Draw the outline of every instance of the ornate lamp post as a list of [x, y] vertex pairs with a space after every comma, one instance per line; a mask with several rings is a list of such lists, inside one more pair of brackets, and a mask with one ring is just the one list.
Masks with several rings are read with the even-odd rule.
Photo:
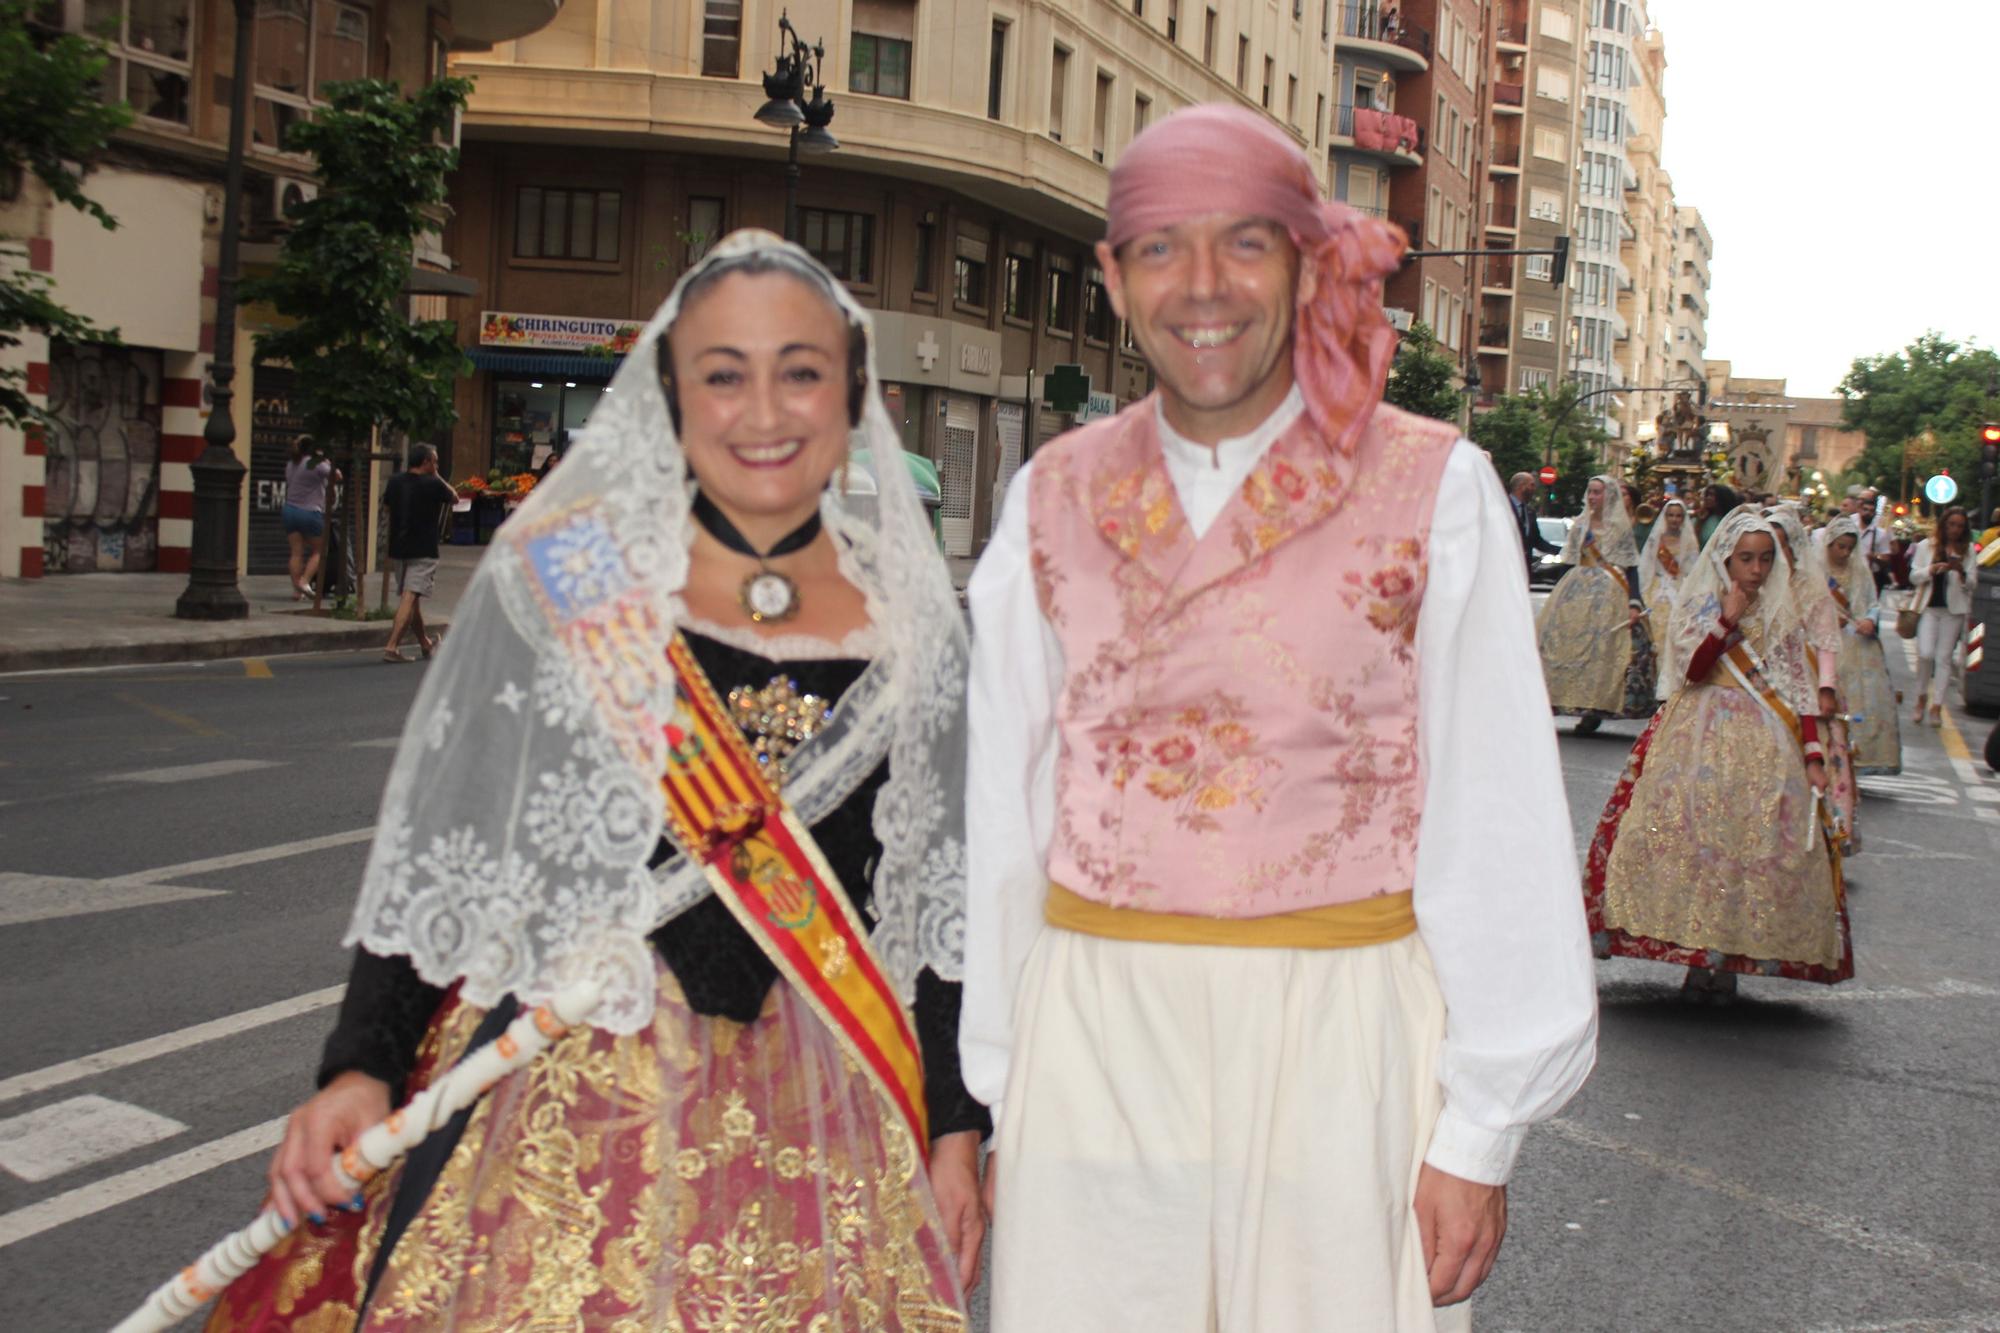
[[754, 115], [761, 123], [790, 131], [786, 171], [784, 235], [787, 240], [798, 241], [797, 195], [800, 152], [831, 152], [840, 146], [827, 128], [836, 111], [820, 80], [824, 57], [823, 41], [808, 48], [784, 12], [780, 15], [781, 43], [774, 70], [762, 77], [767, 101]]
[[234, 392], [238, 247], [255, 0], [234, 0], [235, 44], [230, 131], [220, 249], [210, 411], [204, 432], [205, 448], [192, 464], [194, 504], [189, 583], [175, 604], [177, 618], [221, 621], [247, 617], [249, 608], [237, 584], [238, 520], [245, 468], [232, 451], [236, 433], [232, 412]]

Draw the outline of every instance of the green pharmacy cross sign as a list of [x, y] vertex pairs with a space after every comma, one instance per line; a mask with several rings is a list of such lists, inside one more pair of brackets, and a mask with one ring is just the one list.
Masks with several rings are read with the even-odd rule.
[[1058, 364], [1044, 378], [1044, 402], [1052, 410], [1072, 414], [1081, 411], [1087, 404], [1091, 390], [1091, 379], [1079, 364]]

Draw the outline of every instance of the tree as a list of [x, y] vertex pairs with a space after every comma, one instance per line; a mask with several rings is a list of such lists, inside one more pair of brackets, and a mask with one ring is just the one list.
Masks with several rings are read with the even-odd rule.
[[[131, 121], [129, 105], [104, 103], [99, 92], [108, 57], [101, 41], [77, 35], [53, 33], [30, 19], [42, 7], [31, 0], [0, 0], [0, 173], [15, 181], [32, 172], [61, 204], [89, 214], [108, 230], [117, 227], [116, 219], [83, 192], [84, 177], [115, 131]], [[53, 281], [28, 266], [26, 248], [10, 238], [0, 245], [0, 350], [22, 345], [24, 333], [71, 341], [117, 341], [116, 330], [102, 330], [56, 301]], [[51, 420], [27, 395], [24, 369], [0, 367], [0, 425], [21, 430]]]
[[291, 230], [272, 275], [242, 282], [243, 299], [267, 301], [293, 324], [258, 336], [260, 353], [292, 364], [308, 429], [319, 442], [349, 456], [378, 426], [420, 436], [436, 432], [454, 421], [453, 383], [468, 367], [451, 320], [410, 321], [405, 294], [418, 238], [432, 226], [458, 155], [445, 141], [471, 87], [470, 80], [446, 77], [405, 98], [393, 82], [362, 80], [329, 84], [323, 89], [328, 105], [289, 128], [285, 147], [315, 158], [320, 194], [293, 210]]
[[1494, 406], [1473, 416], [1469, 433], [1471, 439], [1491, 454], [1493, 465], [1504, 483], [1520, 472], [1536, 472], [1542, 465], [1547, 423], [1535, 398], [1528, 395], [1506, 395], [1499, 398]]
[[1519, 471], [1537, 472], [1546, 459], [1554, 461], [1559, 478], [1552, 490], [1555, 511], [1573, 511], [1580, 508], [1584, 489], [1590, 477], [1603, 469], [1598, 459], [1606, 433], [1579, 409], [1574, 387], [1566, 386], [1554, 393], [1539, 389], [1520, 395], [1502, 395], [1491, 409], [1475, 414], [1469, 431], [1472, 439], [1490, 452], [1503, 483]]
[[1457, 366], [1448, 353], [1442, 349], [1430, 327], [1417, 321], [1403, 337], [1394, 359], [1384, 397], [1388, 403], [1413, 413], [1445, 421], [1457, 421], [1463, 404], [1463, 392], [1457, 385]]
[[[1975, 477], [1979, 456], [1978, 427], [2000, 412], [2000, 357], [1991, 350], [1960, 343], [1930, 330], [1895, 354], [1856, 358], [1837, 390], [1844, 401], [1844, 426], [1865, 433], [1868, 443], [1851, 470], [1888, 494], [1902, 496], [1905, 462], [1929, 469], [1948, 467], [1956, 477]], [[1927, 432], [1935, 437], [1935, 449], [1922, 458], [1904, 453], [1906, 444]], [[1922, 479], [1912, 475], [1913, 487]]]

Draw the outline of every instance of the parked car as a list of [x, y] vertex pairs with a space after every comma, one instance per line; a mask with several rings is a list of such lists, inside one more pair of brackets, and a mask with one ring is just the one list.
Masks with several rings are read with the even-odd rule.
[[[1558, 579], [1559, 555], [1537, 551], [1530, 575], [1531, 585], [1554, 584]], [[1538, 517], [1536, 521], [1543, 540], [1561, 549], [1566, 540], [1568, 532], [1574, 520], [1567, 517]]]

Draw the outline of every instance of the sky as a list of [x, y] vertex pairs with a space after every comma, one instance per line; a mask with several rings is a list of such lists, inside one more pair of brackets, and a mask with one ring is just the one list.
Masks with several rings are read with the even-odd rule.
[[1856, 356], [1895, 353], [1928, 328], [1990, 348], [2000, 344], [2000, 0], [1867, 0], [1651, 0], [1647, 10], [1665, 41], [1667, 114], [1662, 153], [1679, 204], [1699, 207], [1714, 239], [1707, 357], [1730, 361], [1737, 376], [1786, 379], [1794, 396], [1830, 396]]

